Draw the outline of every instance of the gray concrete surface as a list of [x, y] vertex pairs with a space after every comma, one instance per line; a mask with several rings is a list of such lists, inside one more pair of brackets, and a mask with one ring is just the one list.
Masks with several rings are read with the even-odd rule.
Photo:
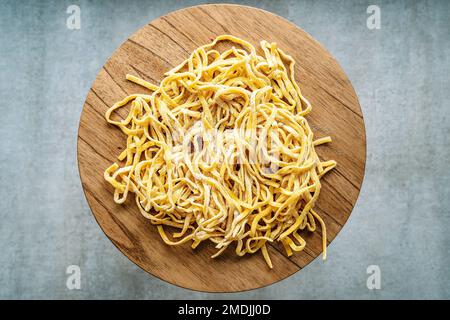
[[[179, 298], [324, 299], [435, 298], [450, 298], [450, 193], [450, 147], [450, 78], [450, 1], [299, 1], [245, 1], [241, 3], [263, 8], [286, 17], [314, 36], [335, 56], [349, 76], [359, 96], [365, 117], [367, 134], [367, 167], [362, 192], [350, 220], [329, 249], [329, 260], [324, 263], [319, 258], [296, 275], [266, 288], [235, 294], [205, 294], [175, 287], [147, 274], [124, 257], [104, 235], [92, 217], [80, 185], [76, 157], [76, 139], [79, 117], [87, 91], [105, 60], [130, 34], [149, 21], [172, 10], [198, 3], [188, 1], [9, 1], [0, 2], [0, 183], [0, 298], [62, 298], [66, 299], [101, 298], [175, 299]], [[73, 264], [81, 266], [81, 290], [67, 290], [66, 285], [66, 267]], [[66, 9], [71, 3], [81, 6], [81, 30], [66, 29]], [[381, 30], [370, 30], [366, 27], [367, 7], [376, 3], [381, 9]], [[381, 290], [368, 290], [366, 286], [368, 265], [379, 265], [382, 277]]]

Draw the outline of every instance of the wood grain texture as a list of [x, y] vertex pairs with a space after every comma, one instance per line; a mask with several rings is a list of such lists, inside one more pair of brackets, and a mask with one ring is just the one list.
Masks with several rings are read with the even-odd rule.
[[357, 199], [364, 175], [366, 142], [364, 122], [357, 97], [350, 82], [341, 68], [331, 55], [308, 34], [283, 18], [259, 9], [235, 5], [203, 5], [180, 10], [159, 18], [139, 30], [123, 43], [102, 68], [88, 93], [81, 117], [78, 138], [78, 158], [80, 175], [87, 200], [97, 221], [107, 236], [128, 258], [148, 272], [170, 283], [195, 290], [215, 292], [227, 292], [247, 290], [268, 285], [285, 278], [301, 269], [321, 253], [321, 230], [306, 235], [307, 246], [305, 250], [288, 258], [278, 244], [268, 247], [275, 268], [270, 271], [260, 253], [238, 258], [231, 249], [218, 259], [209, 259], [215, 250], [211, 244], [203, 243], [194, 251], [187, 245], [174, 247], [168, 246], [162, 241], [154, 226], [140, 214], [133, 200], [128, 201], [123, 205], [116, 205], [113, 200], [113, 189], [103, 178], [103, 172], [116, 158], [125, 145], [125, 138], [119, 129], [107, 124], [103, 114], [113, 103], [132, 93], [146, 93], [144, 88], [125, 80], [126, 72], [157, 83], [162, 79], [164, 72], [183, 61], [194, 48], [207, 43], [220, 34], [231, 34], [246, 40], [258, 47], [261, 40], [275, 42], [296, 60], [296, 77], [305, 96], [313, 104], [313, 111], [307, 118], [316, 138], [331, 135], [334, 142], [317, 148], [318, 155], [324, 159], [335, 159], [339, 165], [322, 179], [322, 190], [316, 207], [318, 212], [324, 219], [328, 229], [328, 242], [332, 241], [348, 219]]

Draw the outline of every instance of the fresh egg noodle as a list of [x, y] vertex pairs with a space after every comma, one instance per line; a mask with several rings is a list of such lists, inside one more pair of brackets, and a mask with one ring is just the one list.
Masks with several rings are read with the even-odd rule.
[[[189, 242], [194, 249], [203, 241], [210, 240], [218, 250], [211, 258], [217, 257], [229, 247], [233, 247], [238, 257], [260, 251], [269, 267], [273, 267], [268, 251], [268, 243], [279, 241], [283, 246], [288, 256], [305, 248], [306, 242], [299, 232], [315, 232], [317, 221], [322, 229], [323, 258], [326, 258], [326, 225], [314, 209], [321, 187], [320, 178], [337, 165], [335, 161], [321, 161], [315, 151], [315, 146], [332, 141], [330, 137], [314, 140], [313, 133], [305, 117], [311, 110], [311, 104], [303, 97], [294, 77], [295, 61], [273, 43], [261, 41], [262, 57], [250, 43], [230, 35], [221, 35], [210, 43], [194, 50], [187, 60], [166, 73], [159, 86], [128, 74], [127, 79], [150, 90], [152, 94], [134, 94], [113, 105], [105, 114], [108, 122], [119, 127], [126, 136], [126, 149], [117, 157], [121, 164], [115, 163], [105, 170], [104, 177], [114, 188], [114, 201], [120, 204], [125, 202], [130, 192], [134, 194], [139, 211], [154, 224], [164, 242], [170, 245], [178, 245]], [[112, 120], [113, 113], [124, 106], [130, 106], [128, 116], [122, 120]], [[216, 47], [219, 42], [231, 43], [230, 49], [219, 51]]]

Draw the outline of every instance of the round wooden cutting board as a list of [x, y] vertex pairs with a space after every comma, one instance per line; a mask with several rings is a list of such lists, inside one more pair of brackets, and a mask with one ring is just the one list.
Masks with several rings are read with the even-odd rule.
[[[278, 243], [268, 246], [274, 268], [270, 271], [260, 253], [237, 257], [232, 249], [216, 259], [209, 258], [217, 250], [209, 243], [203, 242], [195, 251], [187, 244], [183, 246], [168, 246], [163, 242], [154, 226], [140, 214], [133, 199], [129, 199], [124, 205], [118, 205], [113, 200], [113, 189], [103, 178], [103, 171], [116, 160], [126, 143], [125, 137], [118, 128], [107, 124], [104, 117], [105, 111], [117, 101], [132, 93], [148, 93], [145, 89], [126, 80], [127, 72], [158, 84], [165, 72], [181, 62], [197, 47], [210, 42], [215, 37], [222, 34], [230, 34], [251, 42], [257, 48], [261, 39], [277, 43], [279, 47], [296, 60], [296, 77], [304, 95], [312, 104], [313, 110], [307, 117], [316, 138], [331, 135], [333, 142], [316, 148], [321, 159], [335, 159], [339, 165], [322, 179], [322, 190], [315, 208], [327, 224], [328, 242], [333, 240], [346, 222], [356, 202], [363, 179], [365, 163], [365, 131], [364, 122], [358, 99], [350, 82], [334, 58], [316, 41], [308, 34], [283, 18], [259, 9], [244, 6], [222, 5], [203, 5], [180, 10], [159, 18], [139, 30], [120, 46], [102, 68], [88, 93], [81, 117], [78, 135], [78, 160], [81, 179], [85, 194], [96, 220], [109, 238], [129, 259], [151, 274], [181, 287], [210, 292], [231, 292], [257, 288], [271, 284], [287, 277], [304, 267], [322, 252], [320, 227], [316, 232], [306, 234], [306, 249], [288, 258]], [[332, 252], [327, 259], [334, 259]]]

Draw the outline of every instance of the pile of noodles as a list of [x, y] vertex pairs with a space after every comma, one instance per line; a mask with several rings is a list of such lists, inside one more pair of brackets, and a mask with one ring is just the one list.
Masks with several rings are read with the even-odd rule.
[[[326, 257], [326, 231], [324, 222], [313, 209], [321, 188], [320, 177], [337, 165], [335, 161], [321, 161], [315, 151], [317, 145], [331, 141], [330, 137], [315, 140], [305, 117], [311, 110], [311, 104], [303, 97], [294, 77], [294, 60], [273, 43], [260, 42], [264, 55], [260, 56], [250, 43], [229, 35], [221, 35], [211, 43], [195, 49], [186, 61], [166, 73], [159, 86], [127, 74], [127, 79], [151, 90], [150, 94], [134, 94], [117, 103], [106, 112], [106, 121], [119, 127], [126, 136], [126, 148], [118, 158], [122, 165], [115, 163], [105, 170], [105, 179], [115, 188], [114, 201], [122, 204], [132, 192], [141, 213], [153, 223], [164, 241], [171, 246], [189, 242], [194, 249], [204, 240], [211, 241], [218, 251], [211, 257], [216, 257], [230, 247], [240, 256], [261, 251], [268, 265], [273, 267], [267, 249], [268, 242], [281, 241], [288, 256], [305, 248], [306, 242], [298, 232], [305, 230], [312, 232], [316, 230], [316, 220], [321, 224], [324, 256]], [[116, 109], [130, 105], [128, 116], [119, 122], [111, 119], [112, 114]], [[214, 48], [221, 41], [234, 44], [230, 49], [220, 52]]]

